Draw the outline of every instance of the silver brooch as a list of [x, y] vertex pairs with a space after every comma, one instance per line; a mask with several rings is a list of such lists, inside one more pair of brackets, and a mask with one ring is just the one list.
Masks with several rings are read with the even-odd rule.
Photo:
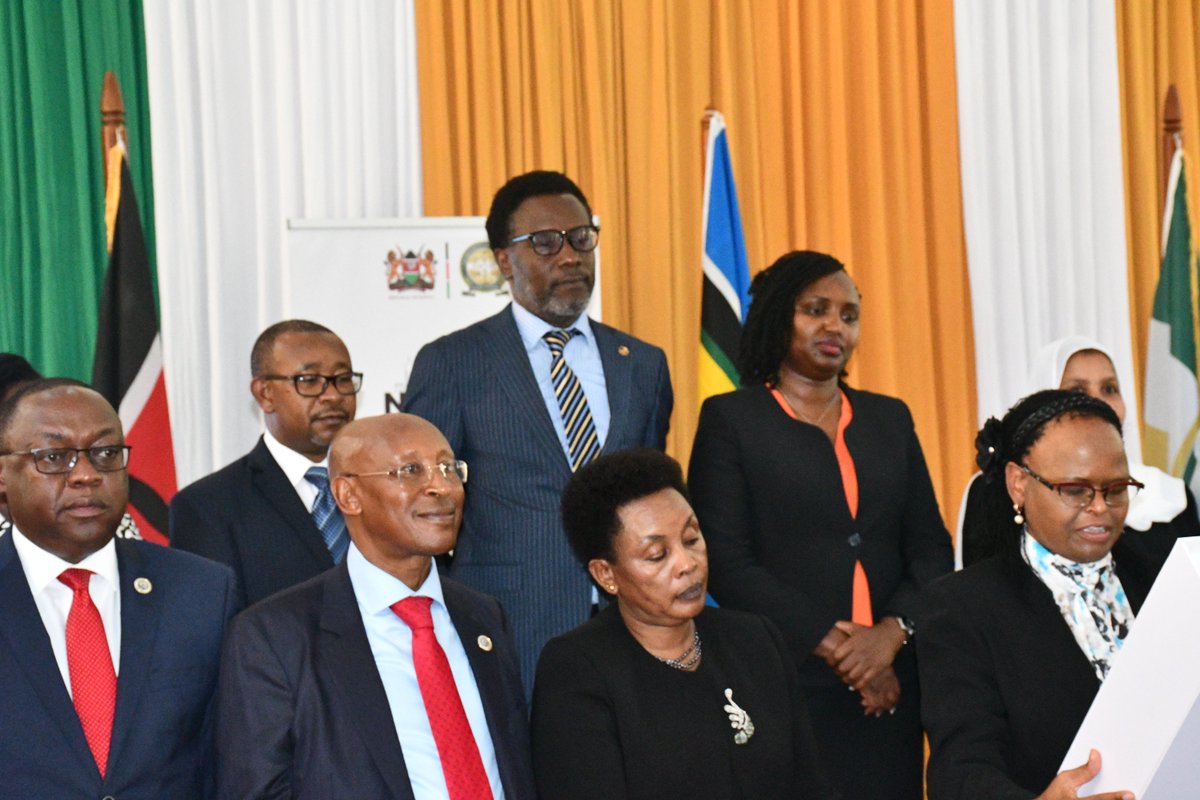
[[728, 688], [723, 691], [728, 703], [723, 707], [729, 717], [731, 726], [735, 731], [734, 740], [737, 745], [745, 745], [755, 733], [755, 727], [748, 713], [734, 702], [732, 689]]

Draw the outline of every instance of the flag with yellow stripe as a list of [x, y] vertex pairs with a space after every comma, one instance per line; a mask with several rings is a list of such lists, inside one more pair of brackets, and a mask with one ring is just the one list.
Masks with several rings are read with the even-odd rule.
[[741, 329], [749, 303], [749, 271], [724, 119], [720, 113], [713, 112], [707, 138], [703, 207], [703, 280], [698, 378], [699, 402], [712, 395], [733, 390], [740, 383], [736, 362]]

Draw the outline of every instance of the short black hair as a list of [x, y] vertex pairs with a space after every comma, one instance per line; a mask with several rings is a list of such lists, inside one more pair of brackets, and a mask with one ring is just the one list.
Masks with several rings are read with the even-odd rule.
[[585, 193], [569, 178], [560, 172], [539, 170], [530, 172], [511, 178], [494, 195], [485, 225], [490, 247], [495, 250], [507, 247], [512, 236], [511, 218], [521, 204], [531, 197], [568, 194], [579, 200], [585, 208], [589, 221], [594, 217]]
[[77, 379], [59, 377], [49, 378], [39, 378], [18, 386], [10, 396], [0, 403], [0, 449], [7, 450], [6, 435], [19, 407], [25, 398], [61, 387], [77, 387], [96, 391], [93, 387]]
[[661, 451], [650, 449], [632, 449], [601, 456], [573, 474], [564, 490], [561, 501], [562, 521], [571, 547], [577, 559], [586, 567], [592, 559], [602, 558], [611, 562], [615, 560], [613, 543], [621, 528], [618, 511], [626, 504], [666, 489], [676, 489], [685, 499], [689, 497], [680, 464]]
[[4, 399], [8, 393], [20, 385], [38, 379], [42, 377], [25, 358], [17, 353], [0, 353], [0, 400]]
[[742, 386], [751, 386], [777, 383], [780, 367], [786, 358], [792, 339], [796, 300], [803, 291], [818, 280], [832, 274], [845, 271], [844, 265], [831, 255], [807, 250], [787, 252], [766, 269], [756, 275], [749, 288], [751, 300], [740, 341], [738, 364]]
[[981, 527], [974, 538], [979, 542], [979, 557], [1014, 551], [1019, 544], [1023, 526], [1014, 522], [1014, 513], [1005, 478], [1006, 465], [1010, 462], [1020, 465], [1052, 421], [1062, 418], [1094, 418], [1109, 423], [1121, 434], [1122, 424], [1115, 411], [1106, 403], [1081, 392], [1052, 389], [1034, 393], [1020, 400], [999, 420], [993, 417], [987, 420], [975, 439], [976, 462], [982, 472], [983, 499], [973, 516]]
[[274, 345], [277, 339], [284, 334], [293, 333], [304, 333], [327, 334], [338, 338], [336, 334], [327, 327], [311, 321], [299, 319], [292, 319], [275, 323], [263, 331], [256, 340], [252, 348], [250, 365], [252, 377], [257, 377], [264, 373]]

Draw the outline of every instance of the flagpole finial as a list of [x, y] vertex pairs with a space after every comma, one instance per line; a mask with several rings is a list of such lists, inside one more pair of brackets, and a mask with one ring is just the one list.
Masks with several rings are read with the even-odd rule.
[[105, 166], [105, 185], [107, 185], [108, 151], [116, 144], [125, 140], [125, 108], [123, 97], [117, 77], [112, 71], [106, 71], [104, 76], [100, 102], [101, 121], [102, 159]]
[[1160, 211], [1165, 211], [1171, 170], [1171, 165], [1176, 149], [1181, 148], [1182, 115], [1178, 92], [1174, 84], [1170, 84], [1167, 89], [1164, 101], [1162, 121], [1162, 158], [1160, 166], [1161, 177], [1160, 190]]

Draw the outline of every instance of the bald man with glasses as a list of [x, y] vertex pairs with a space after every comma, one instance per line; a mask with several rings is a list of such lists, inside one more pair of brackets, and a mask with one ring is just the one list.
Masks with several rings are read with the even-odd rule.
[[266, 430], [252, 451], [235, 462], [185, 488], [173, 498], [170, 508], [170, 545], [229, 565], [237, 575], [240, 598], [246, 606], [321, 573], [343, 560], [350, 542], [342, 514], [333, 501], [328, 472], [328, 450], [335, 434], [354, 419], [363, 374], [354, 372], [349, 352], [339, 337], [326, 327], [306, 320], [287, 320], [268, 327], [257, 339], [251, 353], [251, 393], [262, 411]]

